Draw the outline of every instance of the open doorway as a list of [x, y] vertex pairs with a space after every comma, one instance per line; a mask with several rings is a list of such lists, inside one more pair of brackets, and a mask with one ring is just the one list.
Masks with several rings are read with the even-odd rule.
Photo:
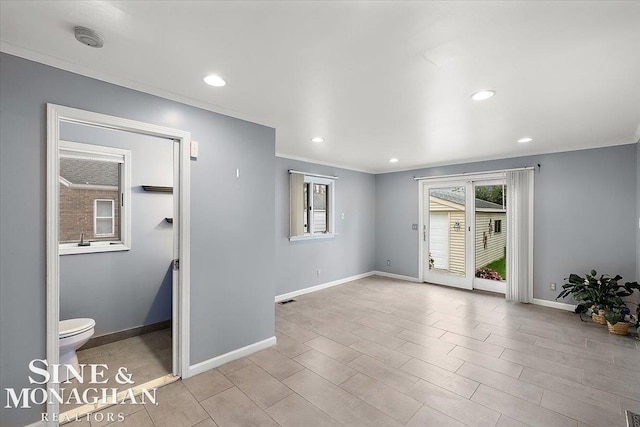
[[[103, 364], [111, 371], [124, 366], [137, 384], [143, 384], [173, 374], [172, 357], [172, 308], [173, 262], [178, 256], [174, 251], [173, 219], [174, 215], [173, 190], [174, 140], [74, 123], [62, 123], [60, 127], [59, 156], [60, 173], [59, 194], [59, 267], [60, 311], [59, 322], [61, 378], [71, 382], [64, 386], [81, 392], [96, 385], [88, 382], [77, 373], [82, 365]], [[61, 404], [60, 413], [67, 413], [82, 407], [82, 403]]]
[[506, 294], [507, 268], [507, 238], [508, 228], [506, 223], [507, 214], [506, 183], [504, 178], [499, 180], [474, 182], [473, 188], [475, 197], [474, 210], [474, 224], [475, 228], [473, 249], [474, 253], [474, 271], [473, 288]]
[[[114, 378], [115, 371], [124, 366], [132, 376], [135, 386], [155, 381], [160, 384], [189, 373], [189, 325], [189, 150], [190, 136], [189, 132], [48, 104], [47, 283], [47, 360], [49, 373], [69, 388], [78, 380], [78, 392], [88, 384], [82, 384], [82, 364], [107, 364], [109, 378]], [[110, 404], [60, 406], [58, 400], [48, 402], [47, 411], [52, 419], [69, 409], [84, 413], [102, 409]], [[53, 382], [47, 386], [57, 392], [61, 384]]]

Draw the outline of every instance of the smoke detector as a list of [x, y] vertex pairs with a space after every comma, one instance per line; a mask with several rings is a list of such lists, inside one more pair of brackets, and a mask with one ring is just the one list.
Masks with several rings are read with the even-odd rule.
[[100, 34], [93, 30], [88, 28], [77, 26], [74, 30], [75, 38], [81, 43], [90, 47], [99, 48], [103, 47], [104, 43], [103, 37]]

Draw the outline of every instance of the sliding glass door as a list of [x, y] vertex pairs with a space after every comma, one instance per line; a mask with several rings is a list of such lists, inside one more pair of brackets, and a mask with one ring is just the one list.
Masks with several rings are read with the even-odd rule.
[[473, 288], [504, 293], [506, 289], [506, 191], [504, 178], [473, 181], [429, 181], [421, 183], [422, 214], [421, 257], [422, 279], [427, 282], [469, 289]]

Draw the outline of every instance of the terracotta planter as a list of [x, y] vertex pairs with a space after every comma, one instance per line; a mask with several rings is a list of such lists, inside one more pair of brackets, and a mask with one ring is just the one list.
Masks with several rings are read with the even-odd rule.
[[606, 326], [607, 322], [604, 316], [604, 312], [602, 311], [601, 310], [601, 314], [592, 313], [592, 321]]
[[628, 329], [630, 325], [630, 323], [626, 322], [619, 322], [614, 325], [610, 324], [612, 323], [607, 322], [608, 330], [612, 333], [618, 335], [622, 335], [624, 336], [628, 334]]

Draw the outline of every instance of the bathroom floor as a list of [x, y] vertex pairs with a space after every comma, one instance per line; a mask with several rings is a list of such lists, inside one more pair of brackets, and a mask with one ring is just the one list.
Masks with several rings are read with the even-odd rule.
[[[172, 345], [171, 328], [161, 330], [129, 338], [119, 341], [79, 351], [77, 353], [80, 364], [105, 364], [109, 368], [105, 373], [105, 378], [109, 381], [103, 385], [99, 385], [100, 388], [116, 387], [120, 390], [140, 385], [168, 374], [172, 372]], [[85, 374], [84, 384], [75, 379], [64, 388], [76, 388], [81, 397], [83, 391], [90, 387], [96, 387], [96, 384], [89, 384], [89, 370]], [[115, 376], [121, 367], [125, 368], [135, 383], [127, 387], [114, 381]], [[69, 404], [60, 406], [60, 414], [82, 405]]]

